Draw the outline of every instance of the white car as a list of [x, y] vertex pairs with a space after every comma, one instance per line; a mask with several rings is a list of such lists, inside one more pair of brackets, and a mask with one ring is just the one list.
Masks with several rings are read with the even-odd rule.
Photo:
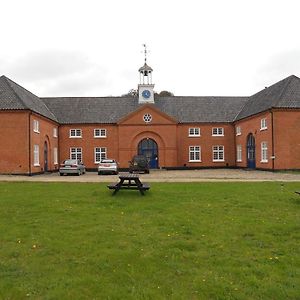
[[118, 174], [118, 163], [113, 159], [102, 159], [99, 164], [98, 167], [98, 175], [105, 174]]
[[85, 174], [86, 170], [85, 166], [84, 165], [81, 161], [74, 159], [67, 159], [69, 160], [65, 160], [60, 166], [59, 171], [60, 176], [62, 176], [65, 174], [77, 174], [78, 176], [82, 174]]

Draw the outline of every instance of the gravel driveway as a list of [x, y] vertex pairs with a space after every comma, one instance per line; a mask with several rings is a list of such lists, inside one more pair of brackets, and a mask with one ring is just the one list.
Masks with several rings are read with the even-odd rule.
[[[236, 169], [205, 169], [201, 170], [151, 170], [150, 174], [140, 174], [141, 181], [152, 182], [194, 182], [217, 181], [291, 181], [300, 182], [300, 173], [284, 172], [252, 171]], [[0, 181], [33, 181], [40, 182], [114, 182], [118, 181], [118, 175], [99, 175], [95, 172], [88, 172], [84, 175], [80, 176], [61, 176], [57, 173], [44, 174], [32, 176], [6, 175], [0, 175]]]

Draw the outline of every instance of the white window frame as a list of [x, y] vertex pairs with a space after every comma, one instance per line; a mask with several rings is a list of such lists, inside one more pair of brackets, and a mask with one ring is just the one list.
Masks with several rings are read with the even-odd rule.
[[268, 143], [266, 141], [262, 141], [264, 142], [261, 142], [261, 163], [267, 163], [268, 161]]
[[69, 137], [72, 138], [82, 138], [82, 130], [80, 129], [70, 129], [69, 133]]
[[189, 128], [189, 135], [187, 136], [192, 137], [199, 137], [201, 134], [200, 128], [198, 127], [191, 128], [193, 127]]
[[53, 137], [57, 138], [58, 136], [58, 129], [59, 128], [55, 127], [53, 129]]
[[212, 130], [212, 136], [224, 136], [224, 128], [222, 127], [213, 127]]
[[59, 148], [55, 147], [53, 149], [53, 161], [54, 165], [57, 165], [58, 163], [58, 149]]
[[70, 159], [74, 159], [78, 160], [82, 162], [83, 161], [82, 158], [83, 154], [82, 156], [82, 148], [80, 147], [71, 147], [70, 150]]
[[236, 136], [240, 136], [241, 134], [241, 128], [242, 127], [238, 126], [236, 128]]
[[33, 150], [34, 154], [34, 166], [40, 166], [39, 155], [39, 145], [34, 145], [34, 152]]
[[106, 138], [107, 136], [107, 130], [104, 128], [95, 128], [94, 131], [94, 138]]
[[[213, 162], [224, 162], [225, 160], [225, 150], [223, 145], [214, 145], [212, 148], [212, 154]], [[215, 153], [217, 157], [216, 159], [215, 157]]]
[[197, 145], [193, 146], [189, 146], [189, 162], [201, 162], [201, 146]]
[[267, 119], [266, 118], [262, 118], [261, 121], [260, 131], [261, 130], [266, 130], [267, 128]]
[[237, 145], [237, 149], [236, 150], [237, 156], [236, 161], [238, 162], [242, 162], [242, 145]]
[[100, 163], [101, 159], [106, 159], [107, 157], [107, 148], [105, 147], [95, 147], [94, 150], [94, 160], [95, 164], [96, 164]]
[[36, 133], [40, 133], [39, 128], [39, 121], [34, 119], [33, 122], [33, 131]]

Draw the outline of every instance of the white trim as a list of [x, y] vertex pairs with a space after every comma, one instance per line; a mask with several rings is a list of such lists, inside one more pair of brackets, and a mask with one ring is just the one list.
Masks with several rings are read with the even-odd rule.
[[32, 165], [36, 166], [40, 166], [39, 155], [39, 145], [34, 145], [34, 152], [33, 150], [34, 154], [34, 164]]
[[[222, 145], [216, 145], [212, 146], [212, 161], [215, 162], [224, 162], [225, 160], [225, 147]], [[218, 158], [216, 159], [214, 158], [214, 154], [217, 153]], [[221, 160], [219, 157], [222, 152], [222, 154], [223, 158]], [[217, 149], [213, 149], [215, 148], [217, 147]], [[219, 149], [223, 148], [222, 149], [222, 150]]]
[[[222, 127], [213, 127], [212, 130], [212, 136], [224, 136], [224, 128]], [[214, 130], [218, 131], [216, 132], [218, 133], [214, 133]]]
[[236, 136], [240, 136], [241, 134], [241, 126], [237, 126], [236, 129]]
[[[83, 161], [82, 148], [83, 147], [70, 147], [70, 159], [76, 159], [82, 162]], [[72, 151], [72, 149], [75, 149], [75, 151]], [[80, 156], [81, 156], [81, 158], [77, 157]], [[74, 155], [74, 157], [71, 156]]]
[[40, 133], [39, 128], [39, 121], [34, 119], [33, 122], [33, 130], [34, 132], [39, 134]]
[[[107, 138], [107, 130], [104, 128], [95, 128], [94, 131], [94, 138]], [[99, 135], [96, 134], [97, 131], [99, 131]], [[104, 134], [101, 133], [104, 132]]]
[[56, 138], [58, 137], [58, 129], [59, 128], [55, 127], [53, 129], [53, 137]]
[[[80, 129], [70, 129], [69, 132], [69, 138], [82, 138], [82, 130]], [[72, 133], [73, 132], [76, 134], [72, 135]]]
[[[190, 137], [200, 137], [201, 135], [201, 131], [199, 127], [190, 127], [188, 131], [189, 134], [187, 135]], [[198, 131], [198, 133], [195, 132]]]
[[57, 165], [58, 163], [58, 149], [59, 148], [55, 147], [53, 149], [53, 161], [54, 165]]
[[[107, 158], [107, 148], [105, 147], [95, 147], [94, 150], [94, 162], [95, 164], [99, 164], [102, 158], [103, 159]], [[97, 159], [97, 153], [100, 156], [98, 161]], [[97, 151], [95, 150], [100, 149], [100, 151]]]
[[[193, 146], [189, 146], [189, 162], [199, 162], [203, 161], [201, 159], [201, 146], [197, 145]], [[194, 158], [197, 154], [199, 155], [199, 159], [191, 159], [191, 154], [193, 154]], [[196, 148], [198, 149], [195, 149]]]
[[237, 145], [236, 150], [237, 157], [236, 158], [236, 162], [242, 162], [242, 145]]
[[267, 119], [266, 118], [262, 118], [261, 121], [260, 129], [261, 131], [266, 130], [267, 130]]
[[261, 142], [261, 161], [259, 162], [264, 163], [268, 163], [268, 145], [266, 141], [262, 141], [264, 142]]

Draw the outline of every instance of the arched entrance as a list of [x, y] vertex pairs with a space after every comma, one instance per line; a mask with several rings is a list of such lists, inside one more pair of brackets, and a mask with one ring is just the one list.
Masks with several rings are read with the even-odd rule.
[[44, 172], [47, 172], [48, 170], [48, 146], [47, 141], [45, 141], [44, 146]]
[[153, 139], [149, 138], [144, 138], [146, 139], [141, 140], [138, 145], [138, 154], [141, 155], [145, 155], [147, 158], [149, 162], [149, 167], [152, 169], [158, 168], [158, 148], [157, 144]]
[[247, 138], [247, 167], [251, 169], [255, 169], [256, 165], [255, 160], [255, 139], [252, 133], [250, 133]]

